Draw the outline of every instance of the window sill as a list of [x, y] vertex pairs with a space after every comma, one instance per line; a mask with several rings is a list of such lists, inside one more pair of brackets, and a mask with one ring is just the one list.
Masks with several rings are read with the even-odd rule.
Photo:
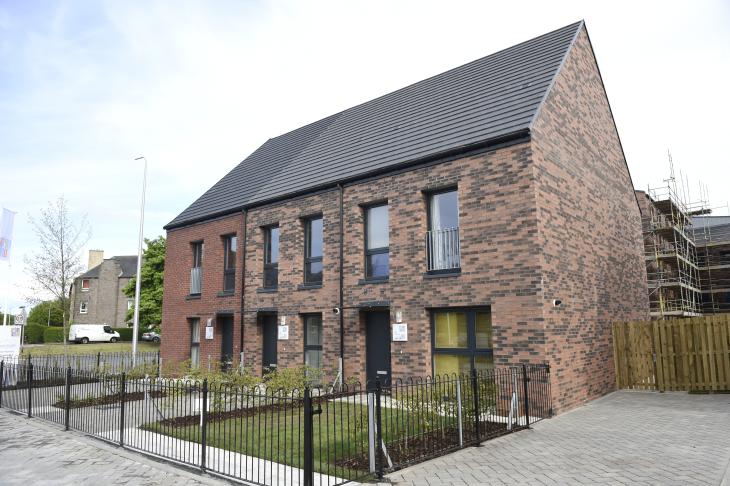
[[190, 294], [185, 297], [185, 300], [197, 300], [201, 299], [201, 294]]
[[310, 283], [306, 284], [302, 284], [298, 285], [297, 290], [299, 290], [321, 289], [324, 285], [322, 283]]
[[389, 278], [385, 277], [387, 278], [371, 278], [361, 279], [358, 281], [358, 285], [380, 284], [387, 283], [389, 282]]
[[428, 272], [424, 274], [423, 278], [426, 279], [444, 278], [457, 277], [461, 275], [461, 269], [454, 269], [448, 271]]
[[222, 291], [217, 293], [217, 297], [229, 297], [234, 296], [235, 292], [236, 291]]
[[278, 287], [269, 288], [265, 288], [263, 287], [261, 288], [257, 288], [256, 292], [259, 293], [274, 293], [278, 292]]

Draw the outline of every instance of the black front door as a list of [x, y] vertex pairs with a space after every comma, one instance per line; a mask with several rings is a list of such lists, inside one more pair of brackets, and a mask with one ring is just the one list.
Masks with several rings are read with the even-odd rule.
[[221, 343], [221, 367], [223, 371], [227, 371], [230, 367], [233, 359], [233, 316], [217, 316], [221, 327], [221, 334], [222, 338]]
[[275, 368], [277, 364], [277, 315], [263, 315], [261, 318], [261, 323], [263, 327], [263, 361], [262, 363], [264, 371]]
[[366, 315], [366, 367], [368, 387], [375, 386], [376, 376], [384, 386], [389, 386], [391, 382], [391, 350], [390, 343], [391, 339], [390, 326], [390, 316], [388, 311], [382, 312], [368, 312]]

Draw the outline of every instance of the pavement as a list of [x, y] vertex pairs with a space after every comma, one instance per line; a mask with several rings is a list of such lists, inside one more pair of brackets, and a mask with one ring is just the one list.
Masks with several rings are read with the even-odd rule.
[[194, 472], [188, 469], [150, 459], [143, 455], [114, 446], [73, 431], [65, 432], [56, 425], [37, 419], [30, 419], [4, 409], [0, 413], [0, 486], [21, 485], [25, 486], [36, 485], [91, 485], [95, 486], [108, 485], [177, 485], [186, 486], [209, 485], [230, 485], [231, 483]]
[[682, 392], [666, 392], [619, 391], [554, 418], [537, 423], [531, 429], [512, 434], [390, 474], [387, 480], [396, 485], [578, 485], [595, 484], [634, 485], [715, 485], [730, 486], [730, 394], [693, 395]]
[[[574, 485], [597, 484], [636, 485], [715, 485], [730, 486], [730, 395], [691, 395], [680, 392], [654, 392], [620, 391], [554, 418], [537, 423], [531, 429], [512, 434], [389, 474], [386, 481], [398, 485]], [[182, 467], [177, 467], [72, 431], [64, 432], [57, 425], [25, 417], [4, 409], [0, 413], [0, 485], [100, 485], [113, 484], [136, 485], [223, 485], [229, 482]]]

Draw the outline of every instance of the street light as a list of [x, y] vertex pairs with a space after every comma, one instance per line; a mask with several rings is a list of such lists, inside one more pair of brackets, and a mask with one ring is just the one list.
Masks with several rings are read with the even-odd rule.
[[135, 161], [144, 160], [144, 166], [140, 215], [140, 222], [138, 246], [138, 256], [136, 272], [135, 300], [134, 311], [132, 345], [132, 365], [136, 368], [137, 346], [137, 338], [139, 326], [139, 310], [141, 283], [141, 273], [142, 251], [143, 242], [144, 220], [145, 199], [146, 187], [147, 160], [143, 155], [134, 159]]

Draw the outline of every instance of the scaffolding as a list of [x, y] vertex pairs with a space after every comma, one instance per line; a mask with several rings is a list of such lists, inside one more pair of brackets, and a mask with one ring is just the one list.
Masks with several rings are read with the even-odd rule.
[[676, 317], [690, 317], [730, 311], [730, 216], [710, 216], [712, 211], [709, 207], [706, 187], [699, 185], [699, 199], [689, 203], [689, 182], [680, 175], [679, 187], [675, 178], [673, 163], [669, 155], [670, 177], [664, 181], [664, 185], [646, 190], [649, 204], [642, 215], [642, 230], [644, 242], [651, 316], [655, 318]]
[[697, 233], [696, 242], [698, 253], [698, 264], [700, 271], [700, 282], [703, 301], [702, 312], [706, 314], [726, 313], [730, 311], [730, 217], [702, 216], [693, 218], [695, 226], [701, 229]]

